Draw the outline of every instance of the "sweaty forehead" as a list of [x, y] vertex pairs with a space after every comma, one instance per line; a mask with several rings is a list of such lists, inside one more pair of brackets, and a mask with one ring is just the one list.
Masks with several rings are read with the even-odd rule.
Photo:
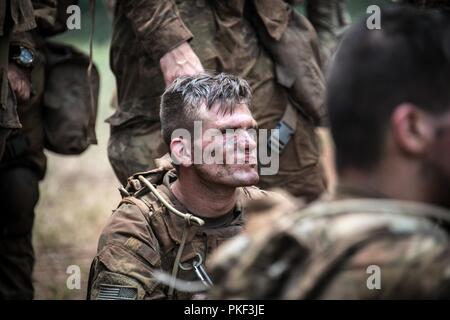
[[247, 128], [256, 126], [256, 122], [253, 117], [249, 109], [248, 105], [244, 103], [234, 105], [231, 112], [221, 110], [220, 106], [215, 105], [209, 110], [203, 109], [201, 115], [202, 113], [202, 119], [207, 126], [221, 129], [222, 128]]

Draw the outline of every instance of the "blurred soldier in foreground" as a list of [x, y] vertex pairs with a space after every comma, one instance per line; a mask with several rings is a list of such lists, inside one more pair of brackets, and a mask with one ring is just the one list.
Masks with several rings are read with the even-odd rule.
[[319, 201], [304, 209], [288, 210], [266, 207], [267, 214], [259, 213], [259, 220], [271, 225], [240, 236], [221, 247], [212, 258], [212, 278], [217, 285], [210, 294], [215, 298], [342, 299], [359, 299], [450, 298], [450, 196], [450, 37], [450, 22], [446, 14], [438, 12], [426, 12], [409, 7], [390, 7], [382, 10], [382, 30], [368, 30], [365, 19], [356, 23], [346, 35], [335, 57], [328, 83], [328, 105], [331, 129], [336, 147], [337, 165], [340, 183], [333, 198]]
[[[205, 70], [230, 73], [247, 78], [254, 94], [251, 108], [260, 128], [280, 128], [280, 142], [275, 151], [280, 153], [280, 170], [277, 175], [269, 176], [261, 175], [259, 186], [266, 188], [280, 186], [298, 196], [303, 196], [310, 200], [317, 198], [327, 187], [320, 161], [320, 150], [315, 128], [325, 123], [324, 92], [324, 81], [321, 69], [323, 64], [316, 33], [306, 18], [298, 13], [284, 0], [263, 0], [215, 1], [197, 0], [175, 1], [149, 0], [129, 1], [117, 1], [111, 50], [111, 67], [116, 77], [118, 94], [118, 109], [108, 120], [111, 127], [111, 134], [108, 146], [108, 157], [115, 172], [122, 184], [134, 172], [147, 170], [154, 167], [153, 160], [168, 151], [160, 135], [160, 123], [158, 108], [163, 91], [177, 76], [197, 74]], [[315, 20], [320, 20], [319, 10]]]
[[[35, 207], [39, 198], [39, 181], [44, 178], [46, 170], [46, 158], [43, 147], [59, 153], [74, 154], [88, 146], [83, 144], [84, 135], [91, 132], [90, 128], [84, 127], [84, 114], [95, 115], [81, 111], [86, 104], [73, 97], [85, 94], [87, 62], [83, 65], [83, 56], [62, 45], [49, 44], [46, 39], [51, 36], [66, 31], [66, 8], [77, 1], [69, 0], [34, 0], [30, 3], [22, 0], [5, 2], [0, 3], [0, 17], [5, 16], [4, 32], [11, 30], [9, 53], [5, 53], [8, 67], [9, 92], [6, 107], [0, 108], [0, 131], [9, 133], [0, 139], [0, 299], [33, 299], [32, 273], [34, 262], [34, 254], [32, 244], [32, 231], [35, 213]], [[31, 26], [37, 26], [32, 31], [17, 33], [26, 30]], [[2, 50], [2, 70], [5, 56]], [[6, 92], [2, 86], [1, 93]]]
[[[236, 77], [223, 74], [213, 76], [205, 75], [179, 77], [163, 94], [161, 105], [162, 134], [176, 164], [174, 169], [169, 161], [160, 160], [158, 168], [148, 172], [137, 173], [129, 178], [127, 187], [121, 190], [123, 199], [111, 217], [100, 238], [97, 255], [92, 263], [88, 288], [88, 299], [171, 299], [190, 298], [193, 294], [174, 291], [173, 287], [164, 285], [155, 280], [154, 271], [160, 270], [175, 278], [208, 282], [209, 277], [204, 264], [206, 259], [217, 246], [241, 231], [243, 224], [242, 200], [264, 197], [265, 193], [252, 185], [258, 182], [256, 159], [256, 142], [252, 132], [256, 125], [248, 107], [251, 99], [250, 88], [246, 81]], [[215, 157], [226, 160], [221, 163], [214, 162], [207, 165], [202, 159], [197, 163], [195, 151], [216, 150]], [[194, 121], [201, 122], [203, 133], [195, 133]], [[177, 129], [186, 131], [193, 138], [175, 133]], [[231, 135], [225, 134], [228, 129], [238, 130]], [[215, 129], [214, 135], [209, 135], [207, 129]], [[230, 154], [233, 162], [227, 162]], [[236, 159], [244, 160], [237, 163]]]

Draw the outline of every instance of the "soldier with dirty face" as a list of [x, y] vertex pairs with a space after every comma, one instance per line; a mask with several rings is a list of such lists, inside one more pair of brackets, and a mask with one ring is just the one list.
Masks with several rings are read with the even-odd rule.
[[[223, 74], [214, 75], [200, 74], [201, 75], [180, 77], [167, 88], [161, 99], [161, 113], [162, 135], [170, 151], [170, 155], [156, 161], [158, 168], [147, 172], [136, 173], [128, 179], [127, 187], [121, 189], [123, 199], [110, 218], [100, 237], [97, 254], [92, 264], [89, 280], [88, 299], [190, 299], [196, 291], [191, 288], [184, 292], [175, 286], [174, 279], [202, 282], [206, 285], [212, 285], [205, 261], [220, 244], [240, 232], [244, 223], [243, 200], [265, 197], [266, 193], [253, 186], [259, 179], [256, 161], [256, 141], [252, 132], [257, 125], [250, 111], [251, 92], [247, 81], [234, 76]], [[208, 161], [203, 157], [197, 160], [194, 153], [199, 151], [211, 150], [215, 161]], [[170, 282], [163, 282], [156, 274], [156, 270], [170, 278]], [[195, 133], [194, 123], [201, 124], [203, 132], [199, 134]]]
[[258, 220], [248, 224], [259, 226], [225, 244], [215, 253], [210, 262], [212, 273], [216, 286], [210, 291], [213, 298], [276, 299], [429, 299], [450, 297], [450, 90], [450, 22], [446, 13], [432, 10], [420, 10], [413, 7], [395, 6], [382, 9], [382, 29], [368, 30], [363, 19], [350, 28], [337, 52], [328, 80], [328, 109], [332, 135], [335, 143], [339, 183], [335, 194], [303, 208], [286, 207], [286, 202], [258, 204]]
[[[315, 30], [306, 17], [296, 12], [291, 4], [299, 1], [271, 0], [247, 0], [231, 1], [181, 0], [173, 1], [151, 0], [116, 1], [113, 36], [111, 46], [111, 67], [117, 81], [117, 110], [108, 120], [111, 130], [108, 146], [108, 157], [118, 179], [123, 183], [134, 172], [148, 170], [155, 167], [153, 160], [168, 152], [161, 135], [158, 108], [162, 92], [177, 76], [198, 74], [205, 70], [233, 74], [246, 78], [252, 88], [253, 96], [251, 110], [260, 128], [271, 129], [280, 127], [280, 171], [275, 175], [260, 175], [259, 187], [266, 188], [279, 186], [298, 196], [302, 196], [309, 200], [317, 198], [327, 187], [320, 159], [319, 140], [315, 132], [316, 127], [326, 123], [324, 80], [322, 71], [324, 56]], [[334, 10], [342, 8], [341, 0], [308, 1], [308, 13], [328, 47], [333, 46], [336, 34], [333, 30], [347, 24], [346, 20], [337, 18]]]

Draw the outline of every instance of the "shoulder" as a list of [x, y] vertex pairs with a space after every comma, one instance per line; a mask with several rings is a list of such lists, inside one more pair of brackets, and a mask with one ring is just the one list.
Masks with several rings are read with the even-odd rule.
[[165, 187], [162, 185], [162, 181], [170, 172], [160, 169], [156, 169], [148, 172], [136, 174], [129, 178], [126, 188], [121, 188], [122, 199], [118, 206], [113, 212], [102, 232], [99, 243], [99, 250], [104, 246], [111, 242], [118, 243], [125, 243], [131, 238], [135, 239], [140, 242], [159, 251], [159, 242], [155, 235], [156, 233], [160, 237], [167, 232], [166, 213], [165, 207], [149, 187], [148, 185], [155, 189], [159, 196], [170, 203], [170, 200], [166, 193]]
[[157, 230], [152, 229], [149, 223], [149, 216], [143, 213], [135, 202], [137, 199], [128, 198], [129, 202], [124, 200], [110, 217], [100, 236], [97, 253], [92, 264], [90, 275], [90, 298], [99, 299], [112, 293], [108, 290], [113, 290], [118, 299], [126, 299], [127, 295], [121, 296], [123, 290], [132, 294], [132, 298], [142, 299], [143, 297], [154, 293], [158, 285], [153, 279], [152, 273], [155, 268], [159, 268], [161, 264], [161, 253], [159, 241], [155, 234]]
[[166, 232], [164, 222], [157, 223], [163, 215], [163, 208], [158, 202], [156, 198], [142, 186], [135, 181], [133, 182], [133, 187], [130, 187], [130, 180], [126, 190], [127, 194], [123, 198], [118, 206], [109, 218], [99, 238], [97, 258], [106, 266], [108, 270], [127, 274], [129, 270], [124, 270], [132, 264], [137, 265], [141, 265], [141, 269], [151, 268], [159, 265], [161, 246], [158, 236]]
[[398, 234], [408, 234], [427, 233], [431, 231], [437, 236], [447, 235], [444, 229], [438, 226], [450, 224], [450, 212], [444, 209], [424, 204], [404, 201], [377, 199], [347, 199], [343, 200], [319, 201], [295, 212], [291, 217], [293, 227], [289, 231], [305, 238], [312, 237], [315, 233], [324, 234], [333, 242], [342, 238], [347, 239], [351, 236], [360, 237], [370, 237], [372, 233], [378, 233], [382, 230], [387, 233]]
[[[347, 201], [319, 202], [305, 208], [288, 212], [270, 223], [270, 227], [259, 228], [250, 233], [243, 234], [222, 250], [230, 256], [224, 260], [217, 256], [214, 272], [218, 272], [219, 285], [213, 292], [214, 297], [249, 298], [285, 298], [289, 299], [318, 298], [402, 298], [437, 297], [450, 288], [449, 284], [450, 244], [448, 234], [442, 226], [450, 216], [448, 212], [428, 206], [394, 201], [371, 200], [351, 202]], [[369, 290], [366, 284], [372, 270], [381, 270], [381, 278], [383, 290]], [[274, 270], [277, 265], [277, 271], [270, 277], [265, 276]], [[238, 254], [231, 254], [237, 248]], [[296, 270], [302, 270], [301, 276]], [[368, 269], [371, 265], [377, 268]]]

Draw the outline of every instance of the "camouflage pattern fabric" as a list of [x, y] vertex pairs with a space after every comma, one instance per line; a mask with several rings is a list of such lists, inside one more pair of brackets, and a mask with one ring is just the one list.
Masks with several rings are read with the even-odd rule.
[[[110, 218], [100, 237], [97, 254], [92, 264], [89, 278], [88, 293], [88, 299], [105, 299], [113, 297], [115, 299], [187, 299], [192, 297], [192, 293], [175, 291], [173, 296], [169, 296], [169, 288], [155, 280], [152, 271], [159, 270], [171, 274], [184, 232], [187, 232], [185, 246], [181, 254], [180, 262], [184, 265], [188, 265], [195, 261], [201, 256], [203, 261], [223, 242], [239, 233], [244, 225], [244, 212], [241, 204], [244, 199], [265, 197], [266, 193], [254, 187], [238, 188], [239, 200], [234, 210], [223, 217], [215, 219], [206, 219], [204, 226], [189, 225], [181, 218], [168, 211], [164, 205], [137, 178], [140, 174], [156, 186], [159, 193], [180, 212], [188, 212], [186, 208], [176, 199], [170, 190], [170, 186], [177, 178], [175, 171], [166, 166], [144, 173], [136, 174], [128, 179], [128, 184], [126, 189], [129, 194], [123, 194], [122, 202]], [[180, 268], [176, 277], [183, 280], [199, 281], [193, 270], [184, 270]]]
[[424, 204], [378, 198], [369, 192], [352, 192], [338, 194], [335, 198], [315, 202], [308, 207], [291, 210], [270, 204], [265, 207], [259, 206], [259, 220], [269, 221], [271, 228], [258, 228], [237, 237], [219, 248], [209, 262], [216, 285], [210, 292], [211, 298], [230, 299], [432, 299], [450, 297], [450, 283], [449, 264], [450, 240], [448, 231], [450, 226], [450, 212], [446, 209]]

